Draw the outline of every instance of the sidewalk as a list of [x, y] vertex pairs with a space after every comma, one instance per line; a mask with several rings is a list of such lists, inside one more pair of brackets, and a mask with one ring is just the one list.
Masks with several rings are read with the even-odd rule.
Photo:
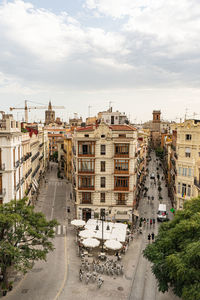
[[77, 254], [77, 246], [75, 242], [75, 231], [72, 225], [68, 225], [67, 234], [68, 256], [68, 275], [66, 284], [64, 290], [58, 300], [66, 300], [66, 296], [68, 300], [87, 300], [91, 299], [98, 300], [102, 299], [117, 300], [115, 299], [123, 300], [128, 299], [132, 283], [132, 279], [136, 270], [138, 258], [141, 252], [141, 248], [142, 236], [135, 237], [133, 241], [130, 242], [128, 249], [125, 255], [122, 255], [122, 263], [124, 267], [124, 275], [118, 275], [110, 276], [103, 274], [101, 275], [104, 281], [100, 289], [98, 288], [96, 283], [91, 283], [90, 281], [88, 285], [84, 282], [79, 282], [79, 271], [81, 263], [81, 259]]

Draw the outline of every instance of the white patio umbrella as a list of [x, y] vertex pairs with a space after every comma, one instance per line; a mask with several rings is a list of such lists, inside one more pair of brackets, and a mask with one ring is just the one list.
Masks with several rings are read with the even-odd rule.
[[104, 244], [107, 248], [113, 250], [117, 250], [121, 249], [122, 245], [119, 241], [115, 240], [107, 240]]
[[94, 248], [99, 246], [100, 243], [101, 242], [94, 238], [88, 238], [84, 240], [82, 241], [84, 242], [82, 242], [85, 247], [87, 247]]
[[75, 219], [71, 221], [71, 224], [75, 226], [80, 227], [85, 225], [85, 221], [83, 220], [77, 219]]
[[79, 232], [79, 236], [83, 238], [91, 238], [95, 236], [95, 232], [91, 230], [84, 230]]

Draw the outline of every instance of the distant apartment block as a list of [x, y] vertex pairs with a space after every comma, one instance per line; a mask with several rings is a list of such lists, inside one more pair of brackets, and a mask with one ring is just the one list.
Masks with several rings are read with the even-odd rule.
[[184, 204], [185, 200], [189, 200], [190, 198], [200, 196], [200, 120], [186, 120], [184, 123], [176, 124], [177, 133], [176, 150], [177, 155], [176, 166], [177, 173], [176, 180], [176, 205], [177, 209], [182, 209]]

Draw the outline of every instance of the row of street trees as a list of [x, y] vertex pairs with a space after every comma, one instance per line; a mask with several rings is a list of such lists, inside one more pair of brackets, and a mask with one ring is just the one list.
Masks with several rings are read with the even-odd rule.
[[162, 224], [159, 229], [158, 234], [154, 243], [147, 246], [143, 253], [146, 258], [152, 263], [152, 270], [158, 281], [159, 290], [164, 293], [170, 288], [172, 288], [175, 294], [185, 300], [200, 300], [200, 198], [195, 198], [186, 202], [183, 210], [177, 211], [173, 220]]
[[12, 288], [12, 284], [9, 280], [9, 270], [13, 268], [22, 272], [25, 273], [33, 267], [34, 261], [41, 260], [46, 260], [47, 253], [54, 250], [53, 244], [51, 240], [55, 237], [54, 227], [58, 224], [56, 220], [47, 221], [46, 217], [40, 212], [35, 212], [33, 206], [26, 206], [27, 199], [25, 198], [18, 201], [14, 200], [8, 203], [0, 205], [0, 267], [3, 281], [1, 286], [4, 296], [8, 290]]

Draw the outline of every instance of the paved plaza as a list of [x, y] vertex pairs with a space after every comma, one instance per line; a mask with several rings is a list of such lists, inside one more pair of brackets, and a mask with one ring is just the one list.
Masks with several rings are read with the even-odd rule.
[[[135, 234], [133, 241], [130, 242], [127, 252], [122, 255], [122, 263], [124, 267], [124, 274], [117, 276], [102, 275], [104, 281], [102, 287], [98, 288], [96, 283], [89, 282], [88, 284], [79, 281], [79, 272], [81, 260], [77, 252], [77, 245], [75, 241], [76, 232], [74, 228], [70, 223], [74, 216], [74, 205], [71, 196], [71, 185], [64, 180], [58, 180], [56, 176], [57, 170], [56, 163], [47, 175], [46, 179], [48, 183], [43, 182], [41, 187], [40, 194], [37, 201], [36, 210], [44, 212], [48, 219], [57, 218], [60, 224], [55, 229], [56, 236], [54, 241], [55, 251], [49, 254], [47, 262], [36, 262], [32, 270], [23, 278], [18, 275], [18, 279], [15, 283], [15, 289], [9, 293], [3, 299], [12, 300], [88, 300], [92, 299], [97, 300], [113, 300], [117, 299], [122, 300], [173, 300], [177, 299], [171, 292], [164, 294], [158, 292], [156, 281], [151, 271], [151, 267], [148, 261], [141, 255], [148, 242], [147, 235], [153, 231], [156, 235], [159, 224], [155, 223], [155, 228], [145, 225], [143, 228], [143, 234]], [[154, 196], [154, 200], [150, 202], [146, 197], [140, 200], [139, 208], [140, 217], [151, 218], [156, 218], [157, 209], [159, 204], [157, 186], [152, 185], [149, 176], [147, 176], [146, 185], [149, 188], [148, 195]], [[168, 214], [171, 207], [164, 181], [162, 183], [162, 193], [163, 201], [167, 206]], [[154, 172], [156, 175], [156, 159], [154, 153], [152, 153], [152, 159], [149, 164], [149, 173]], [[159, 172], [162, 178], [162, 171], [159, 167]]]

